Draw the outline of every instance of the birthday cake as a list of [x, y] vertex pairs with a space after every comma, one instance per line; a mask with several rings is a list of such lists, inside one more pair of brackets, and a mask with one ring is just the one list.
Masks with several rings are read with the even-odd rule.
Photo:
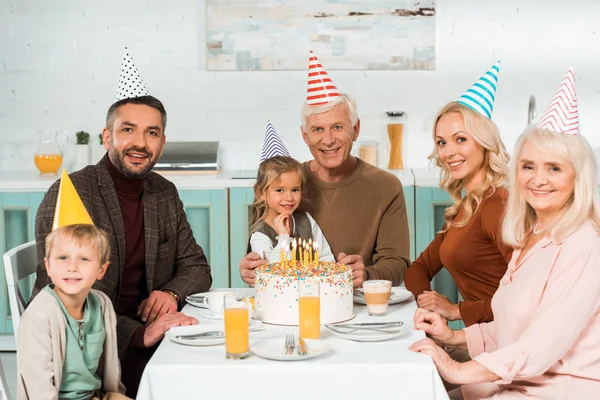
[[333, 262], [325, 262], [305, 264], [295, 260], [261, 265], [255, 269], [255, 316], [263, 322], [282, 325], [298, 325], [299, 318], [298, 301], [298, 280], [307, 277], [320, 277], [320, 324], [335, 323], [351, 319], [353, 315], [353, 289], [351, 268], [346, 265]]

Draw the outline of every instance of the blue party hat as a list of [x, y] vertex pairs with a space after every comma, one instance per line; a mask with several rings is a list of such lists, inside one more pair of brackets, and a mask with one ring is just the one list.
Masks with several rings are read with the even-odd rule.
[[261, 157], [261, 162], [272, 157], [279, 156], [290, 156], [290, 155], [278, 134], [276, 132], [272, 124], [268, 122], [266, 129], [265, 137]]
[[500, 67], [500, 60], [495, 65], [490, 68], [479, 80], [458, 99], [458, 102], [491, 119], [493, 110]]

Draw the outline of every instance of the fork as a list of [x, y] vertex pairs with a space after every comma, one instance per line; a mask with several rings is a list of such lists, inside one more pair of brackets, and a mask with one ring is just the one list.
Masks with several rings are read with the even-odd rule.
[[286, 335], [285, 344], [286, 350], [285, 354], [288, 355], [293, 355], [295, 344], [294, 334], [288, 334]]

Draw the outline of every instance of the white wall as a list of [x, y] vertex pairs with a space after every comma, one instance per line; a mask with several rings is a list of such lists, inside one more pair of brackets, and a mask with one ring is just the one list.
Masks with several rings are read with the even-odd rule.
[[[90, 0], [1, 0], [0, 8], [0, 170], [35, 170], [32, 160], [37, 141], [36, 132], [41, 129], [100, 132], [107, 108], [113, 102], [123, 49], [127, 46], [151, 93], [163, 101], [169, 113], [167, 140], [220, 140], [225, 168], [253, 168], [257, 166], [266, 122], [270, 118], [295, 157], [302, 160], [310, 156], [299, 134], [299, 111], [305, 95], [306, 72], [209, 72], [204, 70], [203, 36], [204, 0], [181, 0], [170, 2], [159, 0], [96, 1]], [[582, 131], [594, 147], [600, 147], [600, 57], [600, 3], [592, 0], [438, 0], [437, 9], [436, 45], [437, 69], [433, 71], [328, 71], [339, 88], [356, 96], [362, 123], [362, 136], [385, 142], [385, 110], [403, 109], [408, 115], [404, 145], [405, 162], [408, 167], [425, 167], [432, 144], [430, 134], [432, 118], [443, 104], [456, 98], [498, 59], [503, 60], [494, 116], [509, 149], [526, 125], [529, 95], [536, 94], [539, 117], [570, 64], [575, 64]]]

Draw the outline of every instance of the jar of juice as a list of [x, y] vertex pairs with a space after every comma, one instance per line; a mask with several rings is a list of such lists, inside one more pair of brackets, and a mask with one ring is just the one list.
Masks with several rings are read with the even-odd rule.
[[39, 142], [34, 157], [34, 161], [36, 166], [40, 172], [41, 175], [48, 174], [57, 174], [63, 162], [63, 157], [58, 145], [55, 134], [46, 131], [39, 133]]

